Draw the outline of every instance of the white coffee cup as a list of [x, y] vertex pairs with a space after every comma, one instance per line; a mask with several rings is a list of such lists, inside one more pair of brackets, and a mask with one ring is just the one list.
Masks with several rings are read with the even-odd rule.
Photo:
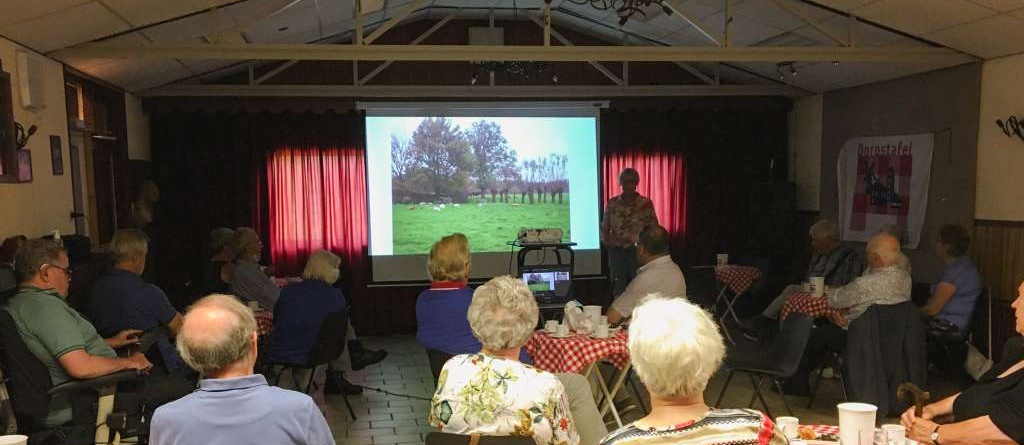
[[609, 330], [609, 326], [607, 323], [603, 323], [597, 325], [594, 332], [594, 337], [601, 338], [608, 338], [610, 334]]
[[602, 315], [599, 320], [599, 324], [608, 324], [607, 316]]
[[602, 307], [597, 305], [587, 305], [583, 307], [583, 311], [586, 316], [591, 320], [592, 326], [596, 326], [600, 321]]
[[776, 418], [775, 423], [787, 438], [792, 439], [798, 437], [799, 418], [787, 416], [781, 416]]
[[725, 266], [729, 264], [729, 254], [725, 253], [720, 253], [716, 255], [716, 265], [720, 267]]
[[568, 323], [560, 323], [557, 330], [558, 334], [564, 336], [564, 335], [568, 335], [570, 331], [570, 327]]
[[811, 277], [809, 281], [810, 281], [810, 290], [813, 296], [817, 297], [821, 297], [824, 293], [825, 289], [825, 277]]
[[28, 436], [22, 435], [4, 435], [0, 437], [0, 445], [27, 445]]
[[865, 403], [850, 402], [837, 404], [840, 433], [840, 445], [872, 445], [874, 440], [874, 429], [877, 411], [877, 406]]
[[906, 433], [906, 429], [904, 426], [897, 424], [886, 424], [881, 426], [883, 443], [887, 445], [905, 445], [907, 442]]
[[809, 282], [803, 282], [801, 286], [801, 291], [804, 293], [811, 293], [812, 290], [811, 285]]
[[559, 322], [556, 320], [547, 320], [544, 325], [544, 327], [545, 331], [549, 333], [553, 333], [557, 331], [558, 330]]

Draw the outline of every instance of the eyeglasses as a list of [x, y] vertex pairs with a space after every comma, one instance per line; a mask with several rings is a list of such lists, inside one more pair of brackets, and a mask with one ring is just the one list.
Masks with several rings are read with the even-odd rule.
[[47, 266], [61, 270], [69, 279], [72, 275], [73, 270], [69, 267], [67, 268], [52, 264], [46, 263], [44, 263], [44, 266]]

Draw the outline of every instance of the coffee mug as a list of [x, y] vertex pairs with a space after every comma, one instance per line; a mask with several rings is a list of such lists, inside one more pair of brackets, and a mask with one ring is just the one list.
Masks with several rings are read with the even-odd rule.
[[729, 254], [725, 253], [720, 253], [716, 255], [716, 265], [720, 267], [728, 265], [729, 261]]
[[776, 417], [776, 424], [786, 437], [790, 439], [796, 438], [798, 435], [799, 419], [795, 417], [785, 416]]
[[558, 330], [559, 322], [556, 320], [547, 320], [545, 323], [544, 327], [545, 331], [549, 333], [553, 333], [557, 331]]
[[810, 277], [810, 283], [811, 291], [812, 295], [816, 297], [820, 297], [824, 295], [825, 287], [825, 277]]
[[886, 424], [881, 426], [882, 440], [885, 445], [905, 445], [907, 442], [906, 433], [906, 429], [904, 426], [897, 424]]
[[609, 329], [609, 325], [606, 323], [596, 325], [594, 336], [598, 338], [607, 338], [610, 334]]
[[558, 330], [557, 330], [559, 335], [568, 335], [570, 331], [570, 327], [568, 323], [560, 323], [558, 326]]

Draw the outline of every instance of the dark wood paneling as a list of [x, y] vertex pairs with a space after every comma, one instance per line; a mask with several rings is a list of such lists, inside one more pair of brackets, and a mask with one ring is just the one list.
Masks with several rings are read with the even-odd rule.
[[975, 224], [971, 256], [975, 261], [987, 285], [992, 288], [994, 300], [1011, 301], [1017, 297], [1017, 289], [1024, 277], [1024, 224], [1016, 222], [978, 220]]

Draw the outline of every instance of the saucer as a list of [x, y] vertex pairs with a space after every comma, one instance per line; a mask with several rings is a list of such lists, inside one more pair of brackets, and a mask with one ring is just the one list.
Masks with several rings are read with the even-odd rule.
[[552, 338], [562, 339], [563, 338], [569, 338], [574, 336], [575, 334], [571, 332], [567, 333], [565, 333], [549, 332], [548, 335]]

